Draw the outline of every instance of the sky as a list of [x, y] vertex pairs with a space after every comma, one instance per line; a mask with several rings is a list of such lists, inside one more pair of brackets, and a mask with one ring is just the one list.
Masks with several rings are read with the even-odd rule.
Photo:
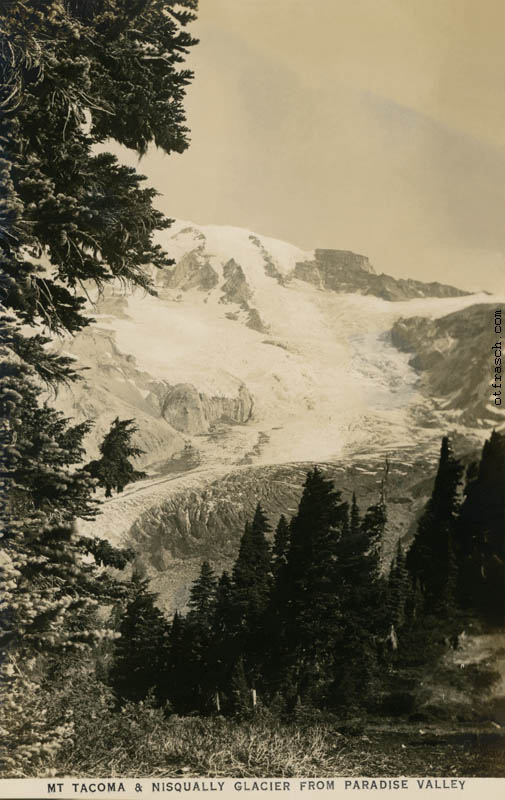
[[[162, 194], [156, 203], [167, 215], [203, 224], [236, 225], [310, 249], [317, 247], [355, 250], [368, 256], [378, 272], [427, 280], [439, 280], [469, 289], [505, 292], [505, 10], [502, 0], [200, 0], [199, 18], [190, 29], [200, 40], [189, 61], [196, 74], [185, 103], [192, 144], [184, 154], [166, 156], [154, 149], [140, 161], [140, 170]], [[123, 161], [137, 164], [136, 156], [122, 152]]]

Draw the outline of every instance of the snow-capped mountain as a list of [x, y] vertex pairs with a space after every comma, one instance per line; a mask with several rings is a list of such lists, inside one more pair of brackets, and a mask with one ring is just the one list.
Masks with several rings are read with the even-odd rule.
[[[364, 448], [400, 445], [432, 437], [432, 425], [456, 426], [467, 397], [457, 379], [459, 357], [464, 368], [466, 344], [475, 345], [472, 326], [460, 322], [476, 303], [488, 303], [472, 315], [483, 330], [488, 323], [491, 338], [493, 299], [486, 295], [467, 295], [451, 287], [377, 276], [366, 257], [339, 250], [302, 251], [291, 245], [235, 228], [178, 223], [159, 239], [176, 264], [154, 275], [158, 297], [117, 288], [98, 299], [93, 314], [97, 323], [61, 347], [88, 368], [84, 381], [62, 396], [60, 402], [67, 413], [97, 421], [90, 442], [91, 451], [115, 416], [136, 418], [144, 464], [197, 450], [215, 464], [264, 463], [337, 458]], [[426, 346], [413, 338], [409, 319], [432, 322], [450, 314], [454, 324], [445, 324], [446, 343], [432, 336], [429, 347], [438, 348], [437, 372], [443, 372], [445, 356], [453, 363], [454, 387], [430, 387], [420, 376], [420, 369], [431, 370], [429, 359], [416, 363], [412, 353]], [[485, 381], [493, 374], [483, 354], [470, 377], [479, 395], [464, 419], [465, 426], [478, 428], [496, 423], [500, 415], [491, 407]], [[441, 420], [442, 402], [433, 402], [429, 395], [451, 390], [460, 392], [456, 407], [449, 402]], [[458, 336], [458, 353], [447, 349], [448, 336], [453, 344]]]
[[68, 415], [96, 422], [88, 443], [91, 456], [114, 417], [134, 418], [138, 427], [137, 444], [145, 450], [142, 462], [150, 477], [103, 503], [101, 516], [82, 530], [134, 545], [141, 565], [166, 608], [181, 607], [203, 556], [220, 568], [232, 562], [244, 523], [259, 498], [271, 517], [295, 510], [308, 462], [324, 463], [346, 495], [355, 490], [363, 503], [372, 502], [380, 484], [385, 452], [390, 460], [391, 506], [387, 549], [401, 536], [408, 536], [416, 514], [429, 493], [441, 435], [450, 430], [462, 451], [483, 441], [491, 427], [504, 425], [504, 413], [492, 404], [494, 312], [502, 300], [485, 295], [467, 295], [451, 287], [377, 275], [366, 257], [339, 250], [304, 252], [291, 245], [236, 228], [178, 223], [159, 238], [175, 264], [154, 274], [157, 297], [117, 287], [99, 298], [91, 312], [96, 322], [73, 339], [60, 343], [61, 349], [77, 357], [85, 378], [58, 396], [58, 403]]

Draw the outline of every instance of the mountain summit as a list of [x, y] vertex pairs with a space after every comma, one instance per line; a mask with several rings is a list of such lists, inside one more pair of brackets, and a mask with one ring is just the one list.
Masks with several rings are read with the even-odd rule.
[[397, 279], [385, 274], [378, 275], [367, 257], [347, 250], [327, 249], [316, 249], [311, 252], [305, 252], [285, 243], [235, 228], [216, 226], [198, 226], [179, 222], [163, 241], [169, 252], [183, 248], [184, 254], [173, 271], [168, 273], [168, 284], [185, 289], [198, 288], [204, 291], [216, 287], [219, 281], [219, 270], [212, 266], [212, 260], [221, 252], [225, 241], [236, 256], [223, 264], [227, 283], [231, 277], [236, 290], [233, 296], [225, 290], [226, 299], [247, 302], [251, 292], [241, 268], [238, 253], [249, 266], [254, 262], [257, 268], [283, 285], [287, 285], [295, 279], [311, 283], [321, 289], [344, 293], [355, 293], [378, 296], [391, 302], [419, 297], [448, 297], [463, 296], [467, 293], [454, 287], [435, 282], [427, 283], [410, 279]]
[[[437, 320], [453, 314], [443, 326], [443, 337], [430, 328], [430, 342], [441, 351], [433, 363], [438, 375], [444, 374], [445, 359], [452, 359], [452, 374], [457, 372], [458, 351], [476, 356], [471, 327], [460, 318], [472, 304], [493, 302], [488, 296], [468, 295], [455, 288], [376, 274], [367, 257], [342, 250], [303, 251], [292, 245], [235, 227], [203, 226], [179, 222], [160, 236], [160, 243], [176, 263], [153, 273], [157, 297], [119, 287], [106, 291], [90, 310], [97, 322], [62, 346], [88, 369], [82, 382], [61, 394], [59, 403], [69, 416], [96, 420], [88, 445], [92, 453], [114, 417], [135, 418], [139, 429], [137, 444], [146, 452], [143, 465], [155, 462], [184, 458], [191, 452], [208, 465], [272, 463], [336, 458], [367, 448], [382, 448], [438, 437], [438, 430], [460, 424], [463, 409], [465, 429], [496, 423], [486, 392], [486, 362], [484, 354], [471, 372], [474, 388], [451, 403], [436, 402], [430, 395], [430, 362], [407, 320]], [[479, 346], [484, 348], [487, 305], [477, 311], [483, 331]], [[437, 381], [443, 393], [451, 391], [446, 382]], [[408, 341], [393, 326], [400, 321]]]

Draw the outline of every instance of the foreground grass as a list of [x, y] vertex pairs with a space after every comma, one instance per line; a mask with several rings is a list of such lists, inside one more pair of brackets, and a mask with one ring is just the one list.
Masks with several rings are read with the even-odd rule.
[[454, 733], [423, 735], [414, 728], [400, 732], [393, 729], [366, 734], [342, 735], [333, 724], [283, 724], [268, 718], [242, 722], [220, 718], [164, 718], [160, 712], [147, 709], [135, 718], [129, 713], [111, 715], [110, 719], [95, 720], [88, 730], [85, 725], [54, 766], [59, 775], [146, 777], [178, 776], [240, 777], [275, 776], [281, 777], [312, 776], [466, 776], [505, 777], [505, 738], [500, 736]]

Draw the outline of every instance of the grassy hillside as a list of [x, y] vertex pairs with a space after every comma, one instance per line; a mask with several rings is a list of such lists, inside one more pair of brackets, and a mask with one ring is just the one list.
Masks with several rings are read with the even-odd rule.
[[305, 776], [469, 776], [505, 777], [505, 735], [487, 730], [469, 729], [449, 732], [440, 728], [422, 729], [415, 725], [390, 727], [383, 720], [381, 729], [370, 726], [366, 730], [356, 721], [343, 726], [326, 720], [285, 724], [259, 714], [255, 720], [239, 721], [221, 718], [165, 718], [161, 711], [131, 705], [120, 715], [111, 715], [101, 718], [99, 731], [92, 720], [84, 720], [74, 744], [65, 751], [54, 766], [59, 775], [77, 774], [104, 777], [115, 775], [143, 777], [206, 776], [210, 777]]

